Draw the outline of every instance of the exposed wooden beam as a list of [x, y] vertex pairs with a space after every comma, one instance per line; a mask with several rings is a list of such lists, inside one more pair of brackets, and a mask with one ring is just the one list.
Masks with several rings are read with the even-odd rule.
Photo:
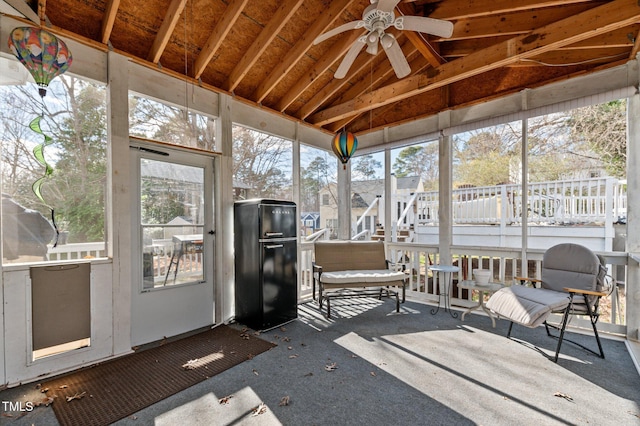
[[172, 0], [159, 30], [147, 58], [151, 63], [158, 63], [177, 24], [179, 18], [186, 4], [186, 0]]
[[549, 52], [530, 58], [524, 59], [510, 66], [548, 66], [550, 67], [579, 65], [584, 63], [597, 64], [602, 64], [627, 58], [629, 54], [629, 47], [618, 47], [614, 48], [590, 49], [561, 49]]
[[194, 78], [198, 79], [202, 74], [211, 60], [234, 25], [248, 1], [249, 0], [231, 0], [202, 49], [195, 63], [194, 70]]
[[537, 10], [526, 10], [505, 14], [463, 19], [459, 20], [454, 23], [454, 31], [452, 36], [445, 41], [479, 38], [477, 37], [486, 38], [497, 36], [524, 34], [535, 29], [578, 14], [604, 3], [598, 2], [594, 4], [581, 3], [549, 9]]
[[[429, 43], [418, 33], [411, 31], [404, 31], [403, 33], [433, 67], [436, 67], [445, 61], [443, 57], [441, 57], [437, 49]], [[402, 15], [415, 15], [415, 10], [411, 5], [400, 3], [396, 6]]]
[[269, 45], [297, 10], [302, 4], [304, 0], [287, 0], [281, 4], [268, 23], [257, 38], [246, 52], [243, 57], [230, 74], [224, 86], [225, 90], [232, 92], [257, 61]]
[[494, 46], [473, 53], [463, 58], [443, 64], [430, 75], [425, 74], [408, 77], [395, 83], [377, 90], [369, 94], [362, 95], [350, 101], [326, 109], [311, 116], [309, 120], [313, 124], [322, 126], [359, 113], [408, 98], [433, 89], [477, 75], [490, 70], [510, 65], [518, 61], [548, 52], [567, 45], [635, 23], [640, 17], [640, 7], [637, 0], [617, 0], [586, 11], [578, 15], [567, 18], [540, 28], [523, 35], [498, 43]]
[[266, 97], [306, 53], [308, 49], [312, 46], [316, 37], [326, 31], [351, 3], [351, 0], [334, 0], [329, 7], [309, 28], [296, 43], [286, 56], [269, 75], [269, 76], [260, 83], [256, 89], [253, 95], [254, 100], [259, 103]]
[[457, 20], [467, 18], [490, 15], [495, 15], [513, 12], [523, 10], [528, 10], [546, 8], [560, 6], [577, 3], [591, 3], [591, 0], [520, 0], [516, 1], [512, 0], [477, 0], [473, 1], [452, 1], [438, 2], [429, 17], [438, 19]]
[[346, 53], [351, 46], [359, 37], [363, 35], [363, 31], [351, 31], [339, 39], [324, 56], [317, 61], [313, 68], [308, 71], [289, 89], [284, 97], [275, 105], [274, 109], [282, 112], [292, 104], [319, 76], [325, 72], [339, 59]]
[[[373, 87], [377, 87], [381, 81], [385, 81], [389, 78], [394, 75], [394, 71], [389, 62], [386, 60], [376, 65], [375, 78], [372, 77], [374, 73], [368, 74], [344, 93], [336, 102], [340, 103], [345, 99], [350, 99], [365, 92]], [[350, 82], [346, 79], [334, 79], [324, 87], [315, 93], [313, 97], [303, 105], [295, 115], [299, 118], [304, 120], [324, 104], [337, 93], [344, 86]], [[356, 60], [352, 66], [350, 71], [352, 75], [356, 75], [370, 67], [375, 57], [369, 54], [362, 53]], [[418, 51], [411, 43], [404, 43], [403, 48], [406, 57], [413, 55]], [[399, 32], [394, 32], [401, 42], [400, 36]], [[386, 55], [382, 50], [378, 55]]]
[[629, 56], [630, 59], [634, 59], [638, 53], [640, 49], [640, 32], [635, 31], [637, 32], [633, 33], [632, 34], [634, 43]]
[[118, 9], [120, 4], [120, 0], [108, 0], [106, 5], [105, 12], [102, 22], [101, 33], [101, 42], [104, 44], [108, 44], [114, 24]]
[[[565, 46], [560, 47], [559, 50], [568, 49], [583, 49], [587, 50], [592, 49], [625, 47], [631, 48], [634, 43], [635, 35], [640, 29], [640, 24], [636, 24], [631, 26], [620, 28], [610, 32]], [[506, 40], [513, 36], [505, 36], [485, 38], [477, 38], [464, 40], [460, 40], [451, 43], [447, 42], [440, 43], [440, 54], [448, 58], [463, 57], [476, 51], [493, 45], [498, 42]]]
[[[329, 99], [341, 90], [346, 85], [351, 83], [348, 79], [336, 79], [334, 78], [326, 85], [315, 93], [300, 109], [295, 115], [299, 118], [303, 120], [310, 115], [321, 106]], [[350, 72], [353, 76], [366, 69], [373, 62], [376, 57], [366, 53], [361, 53], [351, 67]], [[381, 51], [378, 55], [385, 55]]]
[[[374, 73], [371, 79], [373, 83], [370, 87], [368, 84], [368, 79], [363, 79], [342, 95], [333, 105], [335, 105], [356, 97], [367, 92], [388, 82], [395, 78], [395, 73], [391, 67], [386, 68], [381, 68]], [[415, 75], [422, 71], [430, 65], [424, 57], [420, 55], [412, 59], [411, 55], [407, 54], [411, 69], [414, 70], [411, 74]], [[366, 115], [371, 111], [365, 111], [359, 116], [355, 116], [349, 117], [326, 126], [327, 129], [336, 132], [353, 122], [362, 116]], [[386, 105], [383, 109], [393, 108], [393, 105]]]
[[37, 8], [38, 12], [38, 15], [40, 22], [41, 25], [44, 25], [46, 20], [46, 0], [38, 0]]

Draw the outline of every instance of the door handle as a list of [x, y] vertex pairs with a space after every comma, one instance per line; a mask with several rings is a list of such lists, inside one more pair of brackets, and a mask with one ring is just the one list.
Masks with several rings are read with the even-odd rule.
[[215, 233], [215, 231], [213, 230], [211, 230], [207, 233], [210, 235], [214, 235]]
[[267, 245], [266, 244], [265, 249], [272, 249], [279, 248], [283, 247], [283, 244], [278, 244], [274, 245]]

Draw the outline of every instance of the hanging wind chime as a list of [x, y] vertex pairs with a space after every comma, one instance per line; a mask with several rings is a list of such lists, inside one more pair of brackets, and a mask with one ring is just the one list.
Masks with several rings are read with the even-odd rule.
[[344, 130], [334, 136], [331, 147], [335, 155], [336, 155], [343, 165], [343, 168], [346, 169], [346, 164], [355, 152], [357, 148], [357, 139], [353, 133], [344, 131]]
[[42, 104], [42, 111], [40, 116], [31, 121], [29, 127], [44, 138], [44, 142], [36, 146], [33, 150], [33, 154], [37, 161], [45, 168], [44, 175], [32, 184], [32, 190], [38, 199], [51, 210], [51, 218], [56, 234], [56, 239], [53, 246], [57, 246], [59, 231], [55, 221], [54, 209], [44, 199], [42, 192], [42, 184], [53, 174], [54, 168], [45, 160], [44, 148], [53, 142], [52, 138], [44, 133], [41, 128], [40, 123], [44, 116], [44, 99], [48, 85], [52, 79], [66, 71], [72, 63], [72, 56], [65, 43], [54, 35], [45, 30], [33, 27], [18, 27], [13, 29], [8, 40], [8, 46], [16, 57], [26, 68], [34, 79], [37, 85]]

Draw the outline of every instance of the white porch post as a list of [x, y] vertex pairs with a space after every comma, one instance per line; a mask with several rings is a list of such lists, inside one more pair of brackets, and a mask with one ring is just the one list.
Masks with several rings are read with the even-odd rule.
[[129, 155], [128, 89], [129, 61], [125, 56], [109, 51], [107, 58], [108, 73], [107, 134], [110, 138], [107, 147], [108, 164], [106, 202], [108, 210], [106, 217], [113, 218], [113, 222], [107, 227], [108, 251], [113, 260], [112, 300], [113, 304], [113, 354], [121, 354], [131, 351], [131, 334], [132, 266], [132, 220], [131, 191]]
[[297, 207], [297, 220], [296, 237], [298, 242], [296, 255], [297, 261], [296, 272], [297, 270], [298, 296], [300, 293], [300, 286], [302, 282], [302, 270], [301, 263], [302, 259], [301, 240], [302, 235], [301, 232], [301, 180], [301, 151], [299, 137], [299, 123], [295, 123], [295, 138], [292, 144], [292, 158], [293, 162], [292, 167], [292, 191], [293, 200]]
[[521, 243], [522, 247], [521, 256], [521, 276], [528, 277], [528, 261], [527, 257], [528, 243], [528, 164], [528, 152], [529, 148], [528, 141], [528, 119], [526, 118], [522, 120], [521, 137], [522, 142], [521, 155], [521, 195]]
[[439, 142], [439, 239], [439, 258], [441, 264], [450, 264], [452, 260], [451, 254], [453, 214], [452, 207], [452, 155], [451, 136], [440, 133]]
[[343, 240], [351, 240], [351, 198], [350, 194], [351, 190], [351, 161], [344, 165], [338, 161], [337, 186], [338, 220], [338, 239]]
[[390, 242], [392, 235], [392, 198], [391, 175], [391, 150], [387, 147], [384, 152], [385, 166], [384, 196], [384, 224], [385, 242]]
[[[636, 256], [640, 256], [640, 234], [636, 229], [640, 222], [640, 171], [638, 167], [640, 163], [640, 95], [637, 93], [628, 98], [627, 119], [627, 224], [626, 252]], [[638, 341], [640, 337], [639, 333], [640, 327], [640, 267], [637, 261], [629, 259], [626, 281], [627, 303], [626, 310], [627, 338]]]
[[232, 126], [232, 99], [228, 95], [220, 94], [219, 99], [219, 118], [216, 128], [216, 139], [219, 143], [221, 154], [220, 161], [215, 170], [217, 185], [217, 189], [219, 196], [216, 205], [216, 252], [215, 277], [216, 281], [215, 290], [215, 323], [226, 322], [233, 314], [235, 305], [234, 268], [234, 261], [233, 252], [234, 248], [233, 231], [234, 224], [233, 203], [233, 189], [232, 176], [233, 164], [232, 149], [233, 145]]

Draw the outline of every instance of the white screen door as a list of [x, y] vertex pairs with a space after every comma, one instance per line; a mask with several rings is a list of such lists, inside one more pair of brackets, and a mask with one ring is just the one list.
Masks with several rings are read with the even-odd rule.
[[169, 149], [152, 145], [138, 145], [131, 148], [132, 163], [133, 202], [137, 215], [132, 238], [133, 271], [132, 308], [132, 345], [138, 345], [187, 332], [213, 324], [214, 318], [214, 285], [213, 278], [214, 248], [214, 208], [213, 156]]

